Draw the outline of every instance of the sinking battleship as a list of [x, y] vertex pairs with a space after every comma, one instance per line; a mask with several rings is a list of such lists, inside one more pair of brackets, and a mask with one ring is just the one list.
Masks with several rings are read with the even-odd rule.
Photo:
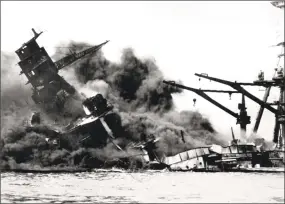
[[[66, 101], [76, 93], [76, 89], [71, 85], [62, 77], [58, 73], [62, 68], [66, 67], [88, 55], [94, 54], [102, 48], [108, 41], [98, 45], [89, 48], [77, 53], [70, 54], [55, 62], [53, 62], [44, 47], [40, 47], [37, 43], [36, 40], [43, 32], [37, 33], [33, 28], [34, 37], [27, 42], [23, 44], [20, 48], [15, 51], [20, 59], [18, 64], [21, 69], [20, 75], [24, 73], [28, 80], [27, 84], [31, 84], [33, 92], [31, 97], [36, 104], [41, 104], [45, 111], [60, 114], [64, 107]], [[66, 126], [58, 128], [40, 128], [42, 119], [41, 117], [41, 113], [37, 112], [33, 113], [30, 122], [26, 128], [27, 132], [31, 131], [38, 132], [45, 132], [47, 136], [46, 141], [52, 148], [60, 148], [71, 149], [75, 146], [94, 147], [101, 147], [105, 145], [108, 138], [113, 140], [116, 135], [112, 131], [112, 126], [116, 125], [116, 116], [112, 111], [113, 108], [101, 94], [98, 94], [89, 98], [85, 98], [82, 104], [82, 109], [84, 110], [85, 116], [80, 116], [74, 119]]]
[[36, 41], [36, 40], [43, 32], [37, 33], [33, 28], [34, 37], [27, 42], [23, 44], [20, 48], [15, 51], [21, 61], [18, 64], [21, 69], [20, 75], [24, 73], [28, 80], [26, 84], [31, 84], [33, 92], [31, 98], [37, 104], [42, 104], [47, 111], [51, 111], [60, 112], [63, 108], [65, 103], [69, 97], [73, 96], [76, 92], [75, 88], [71, 85], [62, 77], [57, 73], [63, 68], [70, 65], [76, 61], [81, 59], [86, 56], [93, 54], [100, 50], [102, 46], [103, 46], [110, 41], [107, 41], [99, 45], [94, 46], [80, 52], [76, 53], [72, 53], [57, 61], [53, 62], [44, 47], [40, 47]]
[[[113, 111], [113, 107], [100, 93], [96, 95], [82, 100], [82, 108], [85, 115], [81, 115], [70, 121], [68, 125], [61, 127], [45, 127], [42, 123], [41, 112], [34, 112], [25, 127], [27, 132], [31, 132], [44, 133], [46, 136], [45, 141], [49, 148], [54, 149], [61, 149], [74, 150], [81, 147], [92, 148], [104, 148], [108, 142], [112, 142], [118, 150], [123, 151], [121, 147], [114, 142], [121, 130], [120, 118]], [[73, 53], [55, 62], [53, 62], [44, 47], [39, 47], [36, 40], [42, 33], [37, 33], [33, 28], [34, 37], [27, 42], [23, 44], [20, 48], [15, 51], [20, 59], [18, 64], [21, 69], [20, 75], [24, 73], [28, 80], [27, 84], [31, 84], [33, 92], [31, 97], [35, 103], [42, 105], [45, 111], [60, 114], [64, 107], [66, 101], [76, 93], [76, 89], [57, 73], [62, 69], [66, 67], [88, 55], [94, 54], [104, 46], [108, 41], [77, 53]], [[151, 142], [147, 141], [138, 147], [133, 147], [142, 151], [143, 158], [152, 152], [146, 150]]]

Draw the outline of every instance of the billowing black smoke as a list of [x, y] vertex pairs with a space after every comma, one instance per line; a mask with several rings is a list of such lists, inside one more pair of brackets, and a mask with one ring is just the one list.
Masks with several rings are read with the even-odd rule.
[[[1, 65], [1, 92], [2, 96], [1, 119], [1, 150], [2, 168], [42, 168], [54, 166], [59, 167], [102, 167], [114, 162], [118, 162], [118, 158], [129, 158], [136, 163], [141, 152], [130, 148], [133, 145], [152, 135], [160, 139], [157, 145], [159, 155], [172, 155], [189, 148], [212, 143], [220, 144], [224, 142], [215, 131], [210, 122], [199, 113], [187, 111], [179, 112], [174, 110], [172, 94], [181, 92], [181, 90], [162, 84], [163, 75], [154, 62], [148, 59], [142, 60], [136, 57], [133, 50], [128, 48], [123, 51], [120, 63], [113, 63], [106, 59], [101, 51], [94, 56], [86, 57], [61, 71], [61, 75], [80, 92], [89, 97], [99, 92], [104, 95], [110, 103], [114, 105], [115, 118], [119, 121], [119, 126], [113, 128], [117, 136], [116, 143], [126, 150], [122, 152], [111, 143], [102, 149], [86, 148], [77, 147], [71, 150], [54, 150], [45, 144], [45, 136], [53, 134], [52, 130], [54, 117], [58, 120], [65, 120], [65, 118], [57, 116], [44, 115], [45, 123], [40, 126], [28, 129], [22, 128], [23, 121], [29, 117], [32, 110], [39, 109], [29, 99], [31, 95], [28, 86], [19, 86], [20, 82], [18, 74], [21, 68], [13, 67], [17, 60], [1, 53], [5, 60]], [[84, 49], [87, 44], [71, 42], [68, 46], [77, 51]], [[56, 52], [55, 59], [60, 59], [62, 51]], [[12, 79], [7, 83], [2, 83], [5, 78]], [[74, 103], [70, 103], [67, 109], [71, 110]], [[184, 142], [181, 138], [182, 133], [184, 137]]]
[[[85, 58], [74, 64], [73, 68], [74, 68], [76, 79], [83, 84], [97, 80], [102, 80], [108, 84], [110, 89], [110, 94], [114, 96], [109, 98], [110, 101], [115, 97], [124, 103], [128, 103], [127, 109], [123, 106], [118, 107], [120, 110], [131, 111], [136, 111], [139, 109], [144, 112], [146, 111], [157, 112], [163, 112], [171, 110], [173, 107], [173, 102], [171, 94], [181, 92], [180, 90], [169, 86], [162, 85], [163, 75], [154, 62], [148, 59], [143, 61], [136, 57], [132, 49], [128, 48], [123, 51], [120, 63], [116, 64], [111, 62], [105, 58], [102, 52], [98, 52], [96, 56]], [[72, 46], [73, 48], [78, 47], [77, 51], [81, 50], [84, 44], [78, 44], [73, 43], [67, 46]]]

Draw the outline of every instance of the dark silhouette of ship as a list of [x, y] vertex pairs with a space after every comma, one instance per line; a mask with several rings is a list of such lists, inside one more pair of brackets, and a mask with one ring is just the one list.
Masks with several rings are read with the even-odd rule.
[[36, 104], [43, 104], [47, 111], [61, 111], [66, 101], [70, 96], [74, 95], [76, 91], [74, 87], [71, 85], [62, 77], [58, 74], [59, 70], [88, 55], [96, 53], [104, 45], [109, 42], [107, 41], [101, 44], [89, 48], [78, 53], [73, 53], [55, 62], [53, 62], [44, 47], [40, 47], [36, 41], [36, 40], [43, 32], [37, 33], [33, 28], [34, 37], [27, 42], [22, 45], [19, 49], [15, 51], [21, 61], [18, 64], [21, 69], [20, 75], [24, 73], [28, 80], [27, 84], [31, 84], [33, 92], [31, 97]]

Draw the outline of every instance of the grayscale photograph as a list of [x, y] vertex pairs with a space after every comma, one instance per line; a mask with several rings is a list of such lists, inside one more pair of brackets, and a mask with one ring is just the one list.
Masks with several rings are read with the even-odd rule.
[[284, 203], [285, 125], [284, 16], [284, 1], [1, 1], [1, 163], [1, 203]]

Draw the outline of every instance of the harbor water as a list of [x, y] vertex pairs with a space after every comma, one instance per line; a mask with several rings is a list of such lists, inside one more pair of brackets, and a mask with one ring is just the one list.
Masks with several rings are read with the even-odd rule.
[[110, 172], [98, 171], [96, 172], [63, 174], [5, 173], [1, 173], [1, 203], [56, 203], [73, 202], [80, 203], [113, 202], [131, 202], [135, 203], [144, 202], [176, 203], [181, 202], [193, 203], [202, 202], [219, 203], [223, 202], [252, 203], [284, 203], [284, 173], [204, 173], [182, 172], [149, 171], [132, 173], [126, 172]]

